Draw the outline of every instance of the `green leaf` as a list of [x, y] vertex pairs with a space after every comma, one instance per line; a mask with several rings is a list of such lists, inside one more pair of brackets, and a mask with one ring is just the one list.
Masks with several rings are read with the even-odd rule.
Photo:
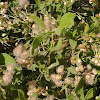
[[36, 4], [38, 5], [40, 9], [43, 9], [45, 6], [45, 2], [41, 2], [41, 0], [35, 0]]
[[3, 57], [4, 57], [6, 66], [10, 64], [16, 64], [16, 63], [15, 59], [8, 54], [6, 53], [2, 53]]
[[45, 29], [45, 27], [44, 23], [40, 18], [36, 16], [32, 16], [33, 19], [36, 24], [42, 28]]
[[85, 97], [86, 99], [90, 99], [94, 97], [96, 93], [97, 89], [98, 88], [94, 87], [90, 89], [87, 93]]
[[64, 15], [63, 15], [60, 22], [60, 28], [62, 29], [66, 28], [70, 29], [74, 24], [74, 19], [76, 14], [74, 13], [68, 13]]
[[74, 100], [74, 96], [75, 95], [72, 94], [68, 95], [68, 100]]
[[52, 4], [53, 0], [46, 0], [48, 5], [51, 4]]
[[89, 27], [88, 23], [85, 23], [86, 25], [84, 29], [84, 33], [87, 33], [89, 29]]
[[77, 41], [70, 39], [69, 38], [69, 42], [72, 50], [76, 48], [77, 44]]
[[42, 42], [47, 38], [48, 34], [47, 33], [43, 33], [41, 34], [36, 36], [34, 39], [32, 44], [33, 46], [32, 51], [32, 55], [34, 52], [34, 51], [40, 44]]
[[77, 31], [78, 30], [74, 30], [73, 33], [73, 37], [76, 35]]
[[19, 100], [26, 100], [24, 92], [20, 89], [18, 89], [18, 92]]
[[59, 65], [58, 59], [57, 61], [56, 59], [56, 63], [54, 63], [47, 67], [49, 68], [46, 69], [51, 69]]
[[51, 52], [56, 51], [61, 49], [62, 45], [62, 38], [59, 38], [59, 40], [56, 46], [51, 49]]
[[89, 36], [90, 36], [94, 38], [96, 37], [96, 34], [91, 32], [90, 34], [89, 32]]
[[73, 66], [72, 66], [68, 68], [67, 67], [68, 72], [72, 73], [70, 74], [81, 75], [81, 73], [75, 70], [77, 69]]
[[76, 88], [75, 87], [75, 92], [77, 96], [79, 99], [80, 100], [85, 100], [84, 95], [83, 85], [84, 83], [83, 78], [81, 78]]
[[41, 4], [41, 0], [35, 0], [36, 3], [39, 7]]
[[61, 32], [61, 28], [59, 27], [58, 27], [55, 32], [56, 35], [60, 36]]

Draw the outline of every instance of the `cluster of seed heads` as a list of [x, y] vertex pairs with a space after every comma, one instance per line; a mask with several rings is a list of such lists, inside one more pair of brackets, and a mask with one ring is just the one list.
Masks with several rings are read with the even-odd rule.
[[18, 0], [19, 5], [23, 8], [24, 8], [29, 4], [29, 0]]
[[72, 65], [75, 65], [76, 64], [76, 60], [75, 56], [72, 56], [70, 59]]
[[28, 85], [29, 85], [27, 95], [29, 96], [28, 99], [29, 100], [37, 100], [37, 98], [36, 97], [32, 97], [32, 96], [34, 93], [38, 93], [37, 89], [36, 88], [36, 81], [34, 80], [30, 81], [29, 80]]
[[[4, 16], [5, 18], [2, 19], [5, 21], [6, 16], [5, 13], [7, 12], [8, 8], [9, 7], [8, 2], [0, 2], [0, 14]], [[1, 15], [0, 17], [0, 30], [4, 30], [4, 27], [1, 20]]]
[[85, 81], [85, 83], [88, 85], [93, 85], [94, 83], [95, 76], [96, 76], [98, 72], [97, 71], [94, 67], [93, 69], [92, 67], [89, 63], [87, 66], [83, 66], [82, 64], [82, 60], [80, 58], [78, 61], [79, 66], [77, 68], [76, 66], [76, 71], [81, 72], [84, 77]]
[[[56, 29], [56, 20], [53, 18], [52, 17], [50, 21], [50, 19], [46, 14], [44, 17], [44, 24], [46, 27], [46, 29], [49, 29], [51, 31], [55, 31]], [[42, 31], [44, 30], [36, 24], [34, 23], [32, 26], [32, 33], [37, 35]]]
[[42, 31], [44, 30], [36, 24], [34, 23], [32, 26], [32, 33], [37, 35]]
[[8, 84], [12, 82], [10, 81], [12, 81], [15, 70], [15, 65], [14, 64], [10, 64], [5, 67], [7, 67], [5, 72], [4, 73], [3, 77], [2, 78], [5, 85], [9, 85]]
[[74, 79], [71, 77], [66, 77], [64, 81], [65, 83], [65, 84], [69, 85], [74, 83]]
[[89, 47], [89, 44], [88, 46], [86, 42], [84, 43], [79, 45], [78, 48], [81, 50], [79, 51], [87, 52]]
[[61, 81], [62, 77], [62, 76], [64, 73], [64, 66], [63, 65], [59, 66], [56, 70], [57, 74], [53, 74], [51, 75], [51, 79], [55, 84], [57, 87], [61, 87], [63, 83], [63, 81]]
[[91, 59], [91, 63], [93, 63], [97, 66], [100, 67], [100, 55], [98, 54], [96, 54], [94, 58]]
[[[29, 96], [28, 99], [29, 100], [38, 100], [38, 95], [42, 95], [46, 96], [45, 95], [46, 89], [43, 88], [36, 85], [36, 81], [34, 80], [30, 81], [29, 80], [28, 85], [29, 85], [27, 95]], [[37, 95], [36, 97], [33, 97], [33, 94], [36, 93]]]
[[29, 61], [29, 52], [25, 50], [24, 46], [22, 45], [24, 44], [20, 44], [14, 48], [13, 53], [16, 58], [16, 60], [18, 64], [23, 66], [24, 67], [28, 69], [31, 65], [33, 63]]
[[[89, 64], [88, 63], [85, 67], [82, 63], [82, 61], [79, 57], [78, 59], [77, 63], [78, 61], [78, 66], [76, 67], [76, 71], [81, 72], [81, 73], [84, 77], [85, 83], [88, 85], [94, 85], [94, 80], [98, 72], [97, 71], [95, 68], [91, 68], [93, 67]], [[70, 83], [68, 84], [74, 83], [75, 87], [76, 87], [81, 77], [79, 76], [75, 76], [74, 82], [73, 83], [73, 79], [69, 77], [66, 77], [65, 82], [66, 84]], [[92, 59], [91, 62], [94, 63], [99, 66], [99, 56], [97, 55], [94, 56], [96, 57]], [[76, 62], [75, 58], [76, 60], [75, 56], [72, 56], [70, 59], [72, 65], [75, 65], [76, 63]], [[67, 83], [67, 81], [68, 81], [68, 82]]]
[[[57, 87], [61, 87], [64, 83], [68, 85], [74, 85], [76, 87], [79, 82], [81, 78], [81, 76], [77, 76], [73, 77], [66, 76], [66, 77], [63, 82], [62, 80], [64, 72], [64, 66], [62, 65], [60, 66], [56, 69], [57, 74], [51, 74], [51, 79], [55, 84]], [[77, 71], [81, 72], [84, 77], [85, 83], [88, 85], [93, 85], [94, 83], [95, 76], [96, 76], [98, 72], [97, 71], [96, 69], [92, 68], [92, 66], [88, 64], [85, 68], [82, 64], [82, 61], [79, 57], [78, 62], [79, 66], [77, 68], [76, 66], [76, 71]]]
[[46, 27], [46, 29], [49, 29], [51, 31], [55, 31], [56, 29], [56, 20], [54, 18], [50, 18], [52, 19], [50, 20], [49, 16], [45, 15], [44, 18], [44, 23]]
[[9, 7], [8, 2], [0, 2], [0, 14], [5, 14], [7, 12], [8, 8]]

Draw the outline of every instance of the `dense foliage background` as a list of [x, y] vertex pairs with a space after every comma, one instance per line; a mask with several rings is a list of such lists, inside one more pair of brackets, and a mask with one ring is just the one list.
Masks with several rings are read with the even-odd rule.
[[100, 0], [29, 0], [0, 0], [0, 100], [59, 100], [100, 100], [100, 85], [99, 87], [100, 81]]

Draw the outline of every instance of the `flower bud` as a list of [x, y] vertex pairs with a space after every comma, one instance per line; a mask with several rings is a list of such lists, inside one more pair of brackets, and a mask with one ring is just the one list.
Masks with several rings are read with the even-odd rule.
[[87, 70], [91, 70], [92, 68], [93, 67], [89, 64], [86, 66]]
[[19, 57], [23, 51], [24, 49], [24, 48], [22, 44], [20, 44], [14, 48], [13, 52], [14, 56]]
[[78, 64], [81, 65], [82, 63], [82, 61], [79, 57], [78, 62]]
[[61, 87], [63, 83], [62, 81], [57, 81], [53, 82], [55, 83], [57, 87]]
[[13, 74], [11, 72], [7, 71], [6, 71], [2, 78], [5, 85], [7, 85], [11, 82], [13, 78]]
[[84, 69], [83, 65], [80, 65], [79, 67], [79, 71], [82, 72], [84, 71]]
[[64, 66], [62, 65], [60, 66], [56, 69], [57, 74], [58, 73], [59, 74], [63, 74], [64, 70]]
[[92, 71], [93, 74], [96, 75], [97, 75], [98, 71], [97, 70], [93, 68]]
[[98, 59], [97, 61], [96, 59], [94, 63], [97, 65], [99, 63]]
[[56, 73], [55, 80], [61, 80], [62, 79], [61, 75], [57, 74]]
[[74, 81], [72, 77], [66, 77], [65, 79], [65, 83], [69, 85], [74, 83]]

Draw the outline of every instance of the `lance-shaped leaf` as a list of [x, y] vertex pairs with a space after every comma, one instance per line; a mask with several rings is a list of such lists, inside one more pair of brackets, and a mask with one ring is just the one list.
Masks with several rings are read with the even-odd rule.
[[60, 28], [62, 29], [66, 28], [70, 29], [74, 24], [74, 19], [76, 14], [74, 13], [66, 13], [66, 14], [62, 16], [60, 23]]
[[59, 40], [56, 46], [51, 49], [51, 52], [56, 51], [61, 49], [62, 45], [62, 38], [59, 38]]
[[36, 16], [32, 16], [32, 18], [37, 25], [44, 29], [45, 29], [45, 27], [44, 23], [40, 18]]
[[35, 49], [39, 46], [42, 41], [43, 43], [43, 39], [44, 40], [47, 38], [48, 34], [47, 33], [43, 33], [41, 34], [36, 36], [34, 39], [32, 45], [33, 43], [32, 54], [34, 53], [34, 49]]
[[72, 50], [76, 48], [77, 44], [77, 41], [70, 39], [69, 38], [69, 42]]
[[80, 100], [85, 100], [84, 95], [83, 84], [84, 84], [83, 79], [84, 78], [81, 78], [76, 88], [75, 87], [75, 92], [77, 96], [79, 99]]
[[3, 57], [4, 57], [6, 66], [10, 64], [16, 64], [16, 63], [15, 59], [8, 54], [6, 53], [2, 53]]
[[87, 93], [85, 97], [87, 100], [93, 98], [96, 94], [97, 88], [95, 87], [93, 88], [91, 88]]

